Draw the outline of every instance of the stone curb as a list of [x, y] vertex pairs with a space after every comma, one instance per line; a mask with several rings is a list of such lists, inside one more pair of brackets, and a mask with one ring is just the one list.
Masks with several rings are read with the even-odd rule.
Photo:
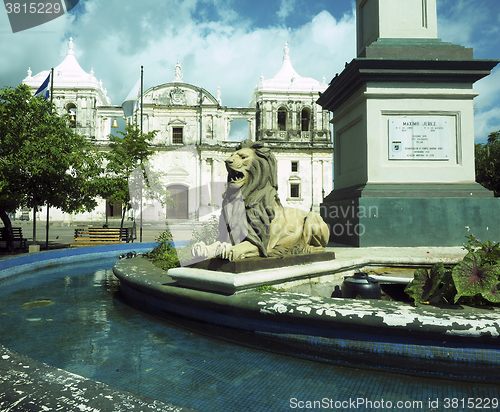
[[0, 380], [2, 389], [0, 393], [0, 411], [5, 412], [44, 411], [117, 412], [127, 410], [135, 410], [143, 412], [194, 412], [193, 409], [179, 407], [130, 393], [45, 364], [8, 349], [0, 345]]

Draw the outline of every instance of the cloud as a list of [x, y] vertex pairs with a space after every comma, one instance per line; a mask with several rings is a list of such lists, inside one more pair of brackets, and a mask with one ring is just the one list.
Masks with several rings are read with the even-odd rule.
[[438, 2], [438, 34], [441, 39], [460, 45], [474, 49], [474, 54], [475, 58], [491, 58], [491, 55], [498, 55], [498, 43], [492, 40], [498, 38], [500, 34], [500, 28], [498, 24], [497, 17], [499, 12], [500, 2], [496, 2], [472, 0], [442, 0]]
[[483, 110], [488, 108], [492, 105], [498, 104], [497, 100], [500, 95], [500, 67], [495, 67], [492, 71], [490, 75], [480, 80], [474, 84], [474, 91], [480, 94], [475, 99], [475, 105], [476, 109]]
[[40, 26], [24, 31], [16, 33], [12, 33], [7, 13], [0, 12], [0, 54], [2, 57], [0, 60], [0, 78], [3, 84], [0, 84], [0, 88], [6, 85], [14, 86], [21, 82], [27, 75], [28, 68], [31, 67], [34, 74], [44, 70], [48, 70], [60, 63], [61, 43], [61, 33], [65, 32], [71, 25], [74, 19], [72, 15], [64, 15]]
[[[490, 59], [498, 56], [498, 38], [500, 38], [500, 30], [497, 19], [500, 2], [469, 0], [443, 0], [438, 2], [438, 19], [439, 37], [446, 41], [474, 49], [474, 58]], [[499, 112], [498, 108], [500, 92], [500, 68], [496, 67], [490, 75], [474, 84], [474, 91], [480, 94], [474, 99], [475, 119], [475, 137], [477, 142], [484, 142], [490, 132], [500, 129]]]
[[[308, 22], [293, 29], [286, 28], [277, 23], [264, 29], [251, 26], [246, 16], [239, 16], [231, 9], [228, 1], [203, 1], [208, 9], [200, 11], [199, 4], [194, 0], [185, 1], [149, 2], [147, 9], [141, 2], [110, 0], [87, 0], [77, 19], [64, 21], [46, 41], [51, 53], [45, 54], [39, 50], [39, 45], [29, 45], [29, 39], [22, 43], [22, 54], [11, 47], [5, 47], [4, 61], [19, 61], [23, 73], [17, 78], [20, 82], [31, 64], [34, 74], [58, 64], [63, 60], [67, 50], [67, 41], [71, 35], [74, 39], [76, 56], [82, 68], [88, 72], [93, 68], [97, 78], [102, 80], [114, 105], [120, 105], [140, 75], [140, 66], [144, 65], [144, 83], [146, 88], [173, 81], [175, 62], [180, 61], [183, 68], [184, 81], [204, 88], [215, 95], [220, 85], [223, 104], [232, 107], [247, 107], [262, 73], [267, 79], [274, 76], [281, 65], [284, 43], [290, 40], [292, 63], [300, 75], [320, 79], [325, 76], [329, 79], [343, 68], [344, 62], [354, 58], [355, 42], [355, 22], [352, 14], [338, 21], [327, 11], [320, 12]], [[11, 64], [5, 64], [5, 70], [12, 70]]]
[[[144, 66], [145, 89], [174, 80], [174, 66], [178, 60], [182, 64], [184, 81], [204, 88], [215, 96], [220, 85], [223, 104], [232, 107], [247, 107], [261, 75], [268, 79], [276, 74], [281, 65], [284, 45], [289, 40], [292, 63], [300, 75], [321, 80], [324, 75], [328, 81], [344, 68], [344, 63], [355, 57], [355, 25], [354, 10], [337, 19], [328, 11], [321, 11], [291, 28], [285, 27], [277, 17], [264, 27], [254, 26], [255, 16], [238, 14], [233, 7], [235, 0], [178, 0], [141, 2], [117, 0], [80, 0], [80, 5], [74, 14], [66, 15], [42, 26], [38, 30], [32, 29], [22, 33], [12, 34], [5, 30], [0, 33], [0, 75], [5, 84], [14, 86], [23, 80], [29, 66], [35, 74], [58, 65], [66, 56], [69, 37], [73, 37], [76, 56], [82, 68], [88, 73], [93, 68], [96, 78], [102, 81], [114, 105], [120, 105], [140, 75], [140, 66]], [[280, 10], [282, 18], [293, 15], [296, 0], [282, 0]], [[7, 15], [0, 13], [0, 25], [8, 27]]]
[[489, 134], [495, 131], [500, 131], [500, 107], [497, 106], [488, 110], [480, 112], [476, 112], [474, 115], [475, 137], [476, 143], [485, 143]]
[[438, 14], [438, 31], [439, 37], [446, 41], [450, 41], [463, 46], [472, 47], [473, 43], [473, 37], [475, 29], [484, 22], [484, 11], [477, 5], [472, 4], [469, 0], [442, 0], [439, 5]]
[[278, 18], [282, 21], [284, 21], [295, 9], [296, 0], [281, 0], [280, 8], [278, 12], [277, 13]]

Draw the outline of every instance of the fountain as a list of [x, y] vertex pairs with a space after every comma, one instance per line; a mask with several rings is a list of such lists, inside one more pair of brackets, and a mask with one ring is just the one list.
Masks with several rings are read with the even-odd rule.
[[[267, 167], [269, 177], [257, 179], [262, 186], [252, 185], [250, 161], [245, 165], [245, 159], [252, 159], [252, 150], [264, 152], [262, 144], [245, 141], [226, 162], [228, 170], [228, 186], [219, 223], [220, 234], [217, 240], [208, 245], [200, 241], [192, 246], [193, 261], [181, 262], [182, 267], [172, 268], [167, 271], [156, 267], [147, 259], [139, 258], [119, 261], [113, 269], [120, 282], [121, 295], [132, 305], [160, 316], [173, 315], [194, 321], [229, 328], [237, 332], [247, 332], [245, 339], [260, 347], [286, 347], [289, 354], [336, 363], [407, 373], [423, 373], [446, 378], [479, 379], [486, 381], [498, 381], [497, 367], [500, 360], [498, 346], [500, 329], [498, 308], [487, 310], [458, 307], [446, 309], [430, 306], [413, 306], [406, 302], [333, 298], [332, 293], [352, 271], [429, 266], [438, 260], [447, 260], [446, 264], [456, 264], [466, 254], [458, 248], [448, 249], [448, 259], [444, 259], [443, 250], [423, 251], [418, 248], [399, 249], [400, 257], [392, 248], [376, 255], [371, 248], [358, 249], [358, 258], [342, 255], [342, 249], [325, 250], [328, 228], [317, 214], [284, 212], [272, 182], [277, 182], [275, 168]], [[318, 293], [313, 296], [293, 292], [312, 285]], [[385, 284], [406, 280], [380, 275], [376, 278]], [[266, 149], [265, 163], [272, 166], [274, 155]], [[257, 195], [258, 211], [253, 211], [251, 206]]]
[[[0, 346], [0, 377], [3, 389], [0, 395], [0, 409], [27, 408], [113, 411], [119, 408], [162, 411], [186, 411], [191, 410], [159, 402], [170, 402], [206, 412], [226, 410], [258, 410], [281, 411], [288, 408], [301, 408], [307, 404], [331, 408], [346, 408], [353, 403], [361, 410], [371, 404], [401, 405], [408, 409], [431, 409], [465, 399], [480, 399], [494, 408], [498, 401], [498, 384], [487, 384], [488, 379], [474, 378], [475, 383], [425, 378], [433, 375], [421, 370], [422, 377], [385, 373], [383, 368], [373, 372], [355, 363], [346, 368], [323, 362], [313, 362], [272, 353], [261, 342], [273, 340], [278, 331], [257, 333], [216, 326], [224, 318], [223, 314], [208, 318], [208, 323], [189, 321], [185, 316], [190, 314], [189, 305], [181, 316], [161, 314], [166, 323], [131, 309], [108, 291], [116, 282], [110, 270], [118, 256], [132, 250], [132, 244], [74, 250], [54, 251], [0, 261], [2, 316], [2, 343], [20, 353]], [[331, 340], [309, 333], [318, 327], [304, 318], [306, 330], [299, 324], [293, 325], [297, 336], [290, 334], [287, 341], [275, 341], [273, 352], [283, 352], [301, 333], [304, 339], [299, 356], [322, 360], [327, 352], [332, 354]], [[338, 262], [362, 265], [385, 261], [386, 249], [366, 248], [361, 259], [357, 249], [339, 249]], [[427, 248], [412, 254], [412, 263], [431, 262], [427, 254], [437, 255], [441, 248]], [[385, 348], [380, 342], [370, 342], [373, 346], [371, 362], [384, 358]], [[131, 263], [130, 269], [149, 262], [143, 257], [118, 261]], [[410, 251], [391, 249], [393, 265]], [[263, 292], [261, 297], [268, 301], [282, 292]], [[358, 347], [351, 347], [351, 353], [363, 348], [363, 334], [360, 330]], [[144, 244], [133, 249], [138, 252], [150, 250], [153, 245]], [[245, 346], [225, 344], [223, 340], [244, 342]], [[210, 312], [216, 308], [207, 305], [194, 309]], [[446, 249], [449, 261], [454, 259], [454, 249]], [[66, 371], [43, 364], [39, 360], [71, 370]], [[224, 339], [204, 338], [194, 331]], [[469, 346], [463, 346], [463, 355], [470, 353]], [[187, 329], [172, 328], [170, 321]], [[158, 276], [165, 281], [169, 278], [162, 272]], [[244, 291], [240, 297], [242, 307], [246, 295]], [[344, 355], [347, 351], [348, 340], [344, 340]], [[399, 356], [407, 348], [399, 345]], [[148, 285], [147, 272], [144, 276], [144, 285]], [[457, 353], [452, 351], [447, 354], [453, 358]], [[243, 320], [248, 324], [253, 320], [249, 317]], [[395, 339], [388, 342], [387, 346], [396, 343]], [[426, 348], [430, 356], [433, 346]], [[183, 302], [179, 294], [176, 302]], [[275, 306], [278, 314], [281, 306]]]

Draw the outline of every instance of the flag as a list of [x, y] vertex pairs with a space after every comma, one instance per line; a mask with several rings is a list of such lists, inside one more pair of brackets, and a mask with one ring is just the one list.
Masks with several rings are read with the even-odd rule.
[[43, 97], [46, 101], [49, 97], [50, 93], [49, 80], [50, 82], [50, 71], [49, 74], [45, 80], [36, 92], [35, 95], [35, 97]]
[[135, 85], [132, 89], [129, 94], [125, 100], [122, 104], [122, 108], [124, 112], [126, 118], [131, 117], [137, 108], [140, 91], [141, 80], [139, 79]]

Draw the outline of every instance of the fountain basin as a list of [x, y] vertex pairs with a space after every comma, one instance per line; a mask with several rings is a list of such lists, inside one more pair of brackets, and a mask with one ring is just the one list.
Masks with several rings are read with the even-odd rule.
[[[293, 355], [340, 364], [444, 377], [498, 382], [498, 367], [500, 363], [500, 312], [498, 308], [480, 309], [459, 306], [449, 309], [426, 306], [415, 307], [403, 302], [396, 302], [332, 298], [287, 292], [257, 292], [254, 287], [264, 280], [266, 284], [284, 285], [299, 281], [293, 274], [307, 283], [314, 280], [313, 272], [320, 265], [341, 265], [338, 261], [308, 264], [310, 275], [305, 275], [302, 269], [293, 268], [232, 274], [226, 273], [213, 273], [200, 269], [179, 268], [163, 271], [142, 257], [118, 261], [113, 270], [120, 281], [121, 294], [130, 304], [159, 316], [170, 314], [246, 333], [242, 343], [250, 343], [265, 349], [278, 350]], [[337, 277], [370, 264], [379, 267], [388, 264], [377, 259], [357, 261], [353, 259], [329, 272], [323, 271], [318, 276], [323, 278], [330, 276]], [[270, 278], [275, 270], [276, 278]]]
[[[0, 382], [2, 382], [2, 390], [0, 394], [0, 411], [29, 410], [53, 410], [110, 411], [135, 409], [143, 411], [179, 411], [194, 412], [193, 409], [180, 407], [162, 402], [83, 377], [59, 368], [53, 367], [5, 347], [0, 342]], [[21, 256], [0, 260], [0, 283], [35, 272], [42, 269], [55, 268], [76, 263], [89, 262], [117, 256], [121, 253], [132, 251], [141, 252], [149, 251], [157, 244], [151, 243], [124, 244], [56, 250]]]

